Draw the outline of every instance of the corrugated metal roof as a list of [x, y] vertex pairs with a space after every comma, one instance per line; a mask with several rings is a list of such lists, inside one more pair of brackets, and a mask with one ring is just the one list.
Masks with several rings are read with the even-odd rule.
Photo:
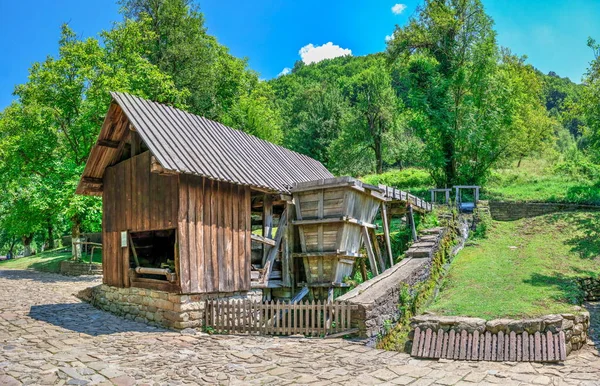
[[233, 129], [214, 121], [165, 105], [123, 93], [112, 92], [112, 97], [119, 105], [153, 154], [164, 168], [173, 171], [198, 175], [217, 180], [282, 192], [288, 192], [291, 185], [300, 182], [333, 177], [331, 173], [317, 160], [273, 144], [238, 130]]

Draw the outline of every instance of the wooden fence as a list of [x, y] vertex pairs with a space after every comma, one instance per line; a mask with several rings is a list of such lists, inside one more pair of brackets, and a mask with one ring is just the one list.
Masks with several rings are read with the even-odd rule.
[[341, 336], [357, 332], [352, 326], [351, 310], [357, 309], [357, 306], [339, 302], [328, 303], [320, 301], [293, 303], [277, 301], [263, 302], [247, 300], [233, 300], [221, 299], [219, 300], [207, 300], [205, 310], [205, 326], [212, 329], [217, 333], [244, 333], [262, 335], [287, 335], [302, 334], [306, 336], [315, 336], [326, 337]]

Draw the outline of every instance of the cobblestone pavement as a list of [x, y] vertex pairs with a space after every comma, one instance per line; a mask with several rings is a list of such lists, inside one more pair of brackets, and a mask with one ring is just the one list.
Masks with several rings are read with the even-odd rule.
[[356, 385], [386, 384], [405, 385], [499, 384], [503, 385], [532, 384], [567, 384], [600, 385], [600, 358], [595, 349], [590, 346], [569, 358], [564, 364], [546, 365], [523, 363], [460, 362], [415, 360], [405, 354], [371, 349], [360, 344], [341, 340], [325, 340], [259, 337], [192, 335], [158, 329], [116, 317], [81, 302], [71, 294], [99, 282], [98, 278], [76, 278], [26, 271], [0, 271], [0, 385], [41, 384], [66, 384], [70, 385], [103, 384], [131, 385], [136, 384], [161, 385], [204, 384], [333, 384]]

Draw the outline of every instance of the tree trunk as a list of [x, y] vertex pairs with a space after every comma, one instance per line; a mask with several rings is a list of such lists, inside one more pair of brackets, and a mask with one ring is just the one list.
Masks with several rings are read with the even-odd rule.
[[[71, 219], [72, 226], [71, 229], [71, 233], [72, 241], [73, 241], [80, 238], [81, 232], [81, 222], [78, 216], [74, 215]], [[77, 248], [72, 247], [72, 257], [76, 260], [79, 256], [77, 252]]]
[[53, 226], [50, 220], [48, 220], [47, 225], [47, 233], [48, 231], [46, 244], [48, 250], [51, 250], [55, 248], [55, 243], [53, 230]]
[[522, 160], [523, 156], [520, 156], [518, 162], [517, 167], [518, 169], [521, 165]]
[[383, 171], [382, 149], [381, 138], [375, 137], [374, 140], [374, 148], [376, 160], [376, 173], [380, 175]]
[[28, 234], [30, 235], [26, 235], [22, 236], [22, 241], [24, 248], [24, 257], [31, 256], [31, 243], [33, 240], [33, 234]]

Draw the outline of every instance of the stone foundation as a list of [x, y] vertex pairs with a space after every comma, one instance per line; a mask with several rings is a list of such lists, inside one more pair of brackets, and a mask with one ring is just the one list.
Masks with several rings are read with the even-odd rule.
[[205, 301], [211, 299], [221, 299], [225, 298], [236, 299], [262, 299], [262, 290], [254, 290], [247, 292], [203, 294], [177, 294], [154, 290], [131, 287], [127, 288], [120, 288], [102, 284], [91, 289], [91, 304], [104, 310], [125, 318], [157, 326], [177, 329], [194, 328], [203, 326]]
[[61, 262], [60, 267], [60, 273], [64, 275], [72, 276], [89, 275], [102, 275], [102, 265], [97, 263], [82, 262], [78, 261], [66, 260]]
[[418, 326], [421, 330], [429, 328], [435, 331], [441, 329], [445, 331], [454, 330], [466, 330], [469, 332], [479, 331], [480, 334], [488, 331], [493, 334], [503, 331], [505, 334], [513, 331], [516, 333], [522, 333], [526, 330], [530, 335], [536, 332], [545, 333], [549, 331], [553, 333], [564, 331], [566, 338], [566, 343], [567, 355], [572, 351], [580, 349], [586, 342], [587, 338], [587, 333], [590, 321], [590, 314], [586, 311], [578, 311], [577, 313], [571, 314], [555, 314], [543, 316], [538, 318], [517, 320], [509, 319], [499, 319], [487, 321], [485, 319], [462, 317], [430, 315], [421, 315], [411, 318], [409, 341], [407, 347], [411, 348], [411, 342], [414, 336], [414, 331]]
[[489, 208], [492, 219], [499, 221], [511, 221], [523, 218], [529, 218], [557, 212], [569, 212], [583, 210], [589, 211], [592, 210], [600, 210], [600, 206], [558, 203], [542, 203], [520, 202], [489, 201]]

